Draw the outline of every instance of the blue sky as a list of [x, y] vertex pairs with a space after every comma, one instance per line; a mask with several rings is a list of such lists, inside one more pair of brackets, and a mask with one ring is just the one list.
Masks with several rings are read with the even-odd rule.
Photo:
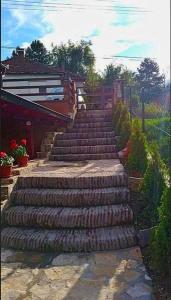
[[[49, 50], [52, 44], [59, 44], [62, 42], [66, 42], [70, 39], [76, 42], [82, 39], [91, 40], [93, 44], [92, 48], [96, 57], [96, 67], [98, 71], [103, 71], [106, 64], [113, 62], [117, 64], [121, 63], [135, 71], [140, 62], [135, 60], [125, 59], [104, 59], [104, 57], [111, 57], [114, 55], [152, 57], [156, 59], [159, 64], [162, 72], [169, 74], [170, 58], [170, 31], [169, 0], [162, 1], [158, 0], [115, 0], [89, 0], [85, 1], [81, 0], [34, 0], [40, 4], [34, 4], [30, 7], [32, 0], [28, 1], [24, 0], [17, 1], [16, 9], [3, 9], [4, 6], [9, 7], [10, 0], [2, 0], [3, 7], [2, 8], [2, 46], [14, 47], [18, 45], [26, 47], [33, 39], [41, 39]], [[127, 10], [125, 14], [122, 14], [118, 6], [123, 10], [127, 7], [135, 7], [139, 10], [149, 11], [145, 13], [132, 13], [133, 10]], [[6, 59], [6, 56], [10, 56], [12, 50], [2, 49], [2, 59]], [[23, 7], [33, 9], [33, 5], [36, 5], [36, 10], [24, 10]], [[84, 4], [84, 9], [79, 10], [75, 8]], [[57, 8], [46, 8], [50, 5]], [[23, 6], [24, 2], [26, 6]]]

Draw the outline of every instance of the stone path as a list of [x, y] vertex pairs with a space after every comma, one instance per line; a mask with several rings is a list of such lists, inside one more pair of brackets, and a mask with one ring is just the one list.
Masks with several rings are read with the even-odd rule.
[[26, 176], [19, 176], [16, 186], [11, 195], [11, 206], [2, 212], [2, 221], [4, 225], [1, 235], [2, 246], [25, 250], [77, 252], [88, 251], [111, 250], [131, 247], [137, 244], [136, 233], [133, 224], [133, 214], [131, 209], [128, 204], [129, 200], [129, 191], [127, 185], [128, 177], [120, 161], [116, 160], [95, 160], [80, 162], [59, 162], [49, 161], [34, 169]]
[[96, 252], [89, 254], [43, 254], [31, 252], [26, 252], [2, 249], [1, 259], [2, 263], [2, 268], [1, 273], [2, 281], [1, 285], [2, 291], [1, 295], [3, 300], [93, 300], [155, 300], [152, 290], [152, 283], [143, 264], [141, 254], [139, 247], [134, 247], [128, 249], [104, 252]]

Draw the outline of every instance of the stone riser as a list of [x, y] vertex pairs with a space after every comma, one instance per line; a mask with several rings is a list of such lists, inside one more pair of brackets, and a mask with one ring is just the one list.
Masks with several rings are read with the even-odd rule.
[[87, 128], [91, 131], [92, 128], [107, 127], [112, 127], [112, 123], [110, 122], [98, 122], [94, 123], [96, 122], [90, 123], [92, 122], [83, 123], [79, 123], [75, 122], [73, 128], [77, 129], [82, 128]]
[[133, 213], [131, 209], [127, 206], [119, 205], [109, 205], [107, 206], [100, 206], [85, 208], [71, 208], [65, 207], [63, 208], [59, 207], [55, 208], [49, 207], [36, 207], [32, 206], [28, 207], [24, 206], [19, 206], [11, 207], [3, 212], [2, 217], [2, 222], [7, 225], [12, 226], [18, 226], [39, 227], [47, 229], [71, 228], [75, 229], [76, 228], [80, 229], [83, 228], [90, 228], [109, 227], [118, 225], [131, 224], [133, 220]]
[[20, 188], [47, 188], [58, 189], [56, 188], [63, 189], [87, 189], [91, 188], [96, 189], [96, 188], [121, 187], [127, 186], [128, 182], [128, 178], [127, 174], [123, 173], [124, 174], [120, 173], [122, 174], [110, 176], [84, 177], [32, 177], [26, 176], [28, 177], [20, 177], [18, 178], [17, 187]]
[[55, 142], [59, 140], [63, 140], [78, 139], [83, 139], [100, 138], [113, 138], [115, 135], [113, 131], [111, 132], [97, 132], [81, 133], [65, 133], [62, 135], [57, 135], [55, 139]]
[[61, 155], [63, 154], [55, 155], [50, 155], [49, 158], [50, 161], [80, 161], [95, 160], [112, 159], [116, 159], [118, 158], [118, 154], [116, 153], [98, 153], [96, 154], [67, 154]]
[[38, 152], [36, 153], [37, 155], [38, 160], [39, 159], [43, 159], [48, 157], [49, 153], [45, 152]]
[[41, 152], [50, 152], [53, 146], [53, 144], [42, 144], [41, 147]]
[[75, 118], [75, 123], [80, 124], [85, 123], [83, 124], [88, 123], [95, 123], [108, 122], [112, 122], [112, 116], [97, 117], [95, 116], [81, 118], [77, 118], [77, 115]]
[[112, 113], [111, 110], [88, 110], [90, 111], [86, 110], [88, 111], [80, 111], [76, 114], [76, 118], [81, 118], [81, 119], [85, 118], [98, 117], [102, 118], [103, 117], [112, 117]]
[[52, 150], [51, 154], [53, 155], [60, 154], [88, 154], [105, 153], [111, 153], [116, 152], [115, 150], [115, 146], [113, 145], [97, 145], [95, 146], [82, 146], [64, 147], [53, 147]]
[[135, 246], [137, 243], [136, 238], [136, 234], [133, 226], [120, 226], [113, 228], [105, 228], [86, 230], [53, 230], [29, 229], [10, 227], [2, 229], [1, 234], [1, 243], [2, 247], [7, 248], [11, 248], [23, 250], [28, 250], [46, 252], [56, 252], [60, 251], [67, 252], [85, 252], [107, 250], [114, 250], [131, 247]]
[[11, 200], [13, 204], [18, 205], [47, 206], [76, 207], [98, 206], [125, 203], [129, 202], [130, 198], [130, 194], [128, 188], [107, 188], [105, 189], [90, 189], [76, 190], [72, 189], [68, 190], [64, 189], [65, 190], [56, 189], [52, 190], [46, 189], [32, 189], [16, 190], [12, 192], [11, 196]]
[[92, 129], [88, 128], [74, 128], [74, 127], [67, 129], [67, 132], [70, 133], [85, 133], [94, 132], [92, 133], [99, 132], [111, 132], [113, 131], [113, 127], [111, 126], [109, 127], [104, 127], [90, 128]]
[[74, 140], [76, 139], [70, 140], [58, 140], [54, 143], [54, 147], [61, 147], [82, 146], [88, 146], [105, 145], [113, 145], [115, 142], [115, 138], [95, 138], [93, 139], [82, 139]]

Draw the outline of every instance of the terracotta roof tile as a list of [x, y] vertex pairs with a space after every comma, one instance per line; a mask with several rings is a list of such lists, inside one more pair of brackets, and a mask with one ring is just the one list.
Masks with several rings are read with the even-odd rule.
[[9, 69], [6, 72], [6, 74], [51, 74], [64, 73], [63, 70], [56, 67], [47, 65], [37, 62], [30, 61], [30, 60], [24, 57], [20, 56], [14, 56], [13, 58], [2, 61], [2, 64], [7, 65], [9, 65]]

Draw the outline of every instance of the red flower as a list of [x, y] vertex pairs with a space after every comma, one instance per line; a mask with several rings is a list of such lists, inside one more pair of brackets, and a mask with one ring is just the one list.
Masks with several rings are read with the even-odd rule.
[[0, 152], [0, 158], [5, 158], [7, 154], [4, 152]]
[[16, 140], [14, 139], [13, 138], [10, 142], [10, 144], [12, 144], [16, 143]]
[[18, 143], [17, 145], [16, 140], [15, 141], [14, 139], [10, 141], [10, 149], [13, 150], [17, 148], [18, 147]]
[[22, 145], [26, 146], [27, 142], [26, 139], [22, 139], [21, 141], [21, 145]]

